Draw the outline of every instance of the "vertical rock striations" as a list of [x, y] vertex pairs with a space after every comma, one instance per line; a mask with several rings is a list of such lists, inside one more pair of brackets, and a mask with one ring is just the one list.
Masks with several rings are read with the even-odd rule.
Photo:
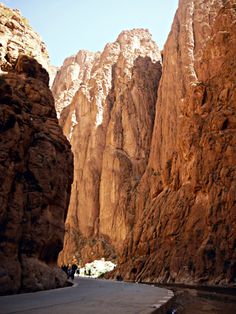
[[90, 77], [91, 70], [95, 60], [99, 58], [100, 53], [93, 53], [85, 50], [80, 50], [76, 55], [66, 58], [62, 66], [55, 77], [52, 88], [52, 92], [55, 99], [56, 109], [60, 116], [61, 111], [70, 104], [75, 94], [81, 85], [86, 84]]
[[235, 285], [236, 275], [236, 154], [235, 146], [236, 142], [236, 57], [236, 35], [235, 31], [236, 19], [236, 8], [234, 0], [224, 1], [181, 0], [164, 51], [163, 74], [159, 88], [155, 123], [148, 166], [141, 180], [134, 198], [135, 208], [135, 225], [127, 239], [119, 271], [124, 278], [135, 278], [136, 280], [209, 284], [220, 285]]
[[20, 55], [9, 73], [0, 77], [0, 207], [0, 293], [15, 293], [21, 291], [32, 291], [58, 287], [64, 284], [66, 279], [64, 274], [56, 267], [58, 253], [63, 248], [64, 222], [69, 201], [73, 172], [70, 145], [62, 133], [57, 121], [53, 98], [48, 86], [49, 78], [48, 74], [37, 61], [24, 55]]
[[[60, 261], [69, 262], [74, 256], [85, 261], [99, 257], [112, 257], [121, 252], [122, 243], [130, 229], [134, 220], [134, 214], [129, 204], [131, 195], [146, 168], [155, 113], [155, 106], [158, 83], [161, 75], [161, 57], [158, 49], [147, 30], [139, 29], [122, 32], [115, 42], [107, 45], [101, 54], [92, 55], [81, 51], [72, 61], [72, 68], [76, 57], [80, 56], [82, 62], [77, 69], [86, 69], [82, 74], [78, 73], [80, 87], [75, 94], [71, 103], [62, 111], [60, 120], [65, 134], [70, 140], [74, 156], [74, 180], [66, 226], [66, 233], [63, 252]], [[65, 73], [61, 70], [61, 76], [66, 77], [70, 59], [64, 65]], [[68, 92], [64, 89], [58, 97], [55, 88], [54, 90], [56, 100]], [[91, 60], [92, 64], [87, 65], [87, 60]], [[61, 103], [56, 103], [60, 111]], [[55, 81], [55, 87], [59, 76]]]

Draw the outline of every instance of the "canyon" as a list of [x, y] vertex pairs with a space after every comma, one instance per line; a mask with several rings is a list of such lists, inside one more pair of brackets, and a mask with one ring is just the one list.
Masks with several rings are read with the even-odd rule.
[[[235, 68], [235, 26], [236, 18], [234, 1], [221, 1], [181, 0], [169, 36], [162, 53], [163, 69], [160, 54], [154, 63], [151, 54], [158, 50], [143, 39], [140, 46], [148, 50], [148, 55], [134, 56], [134, 51], [138, 53], [136, 36], [144, 35], [145, 30], [135, 30], [121, 33], [116, 42], [107, 45], [101, 55], [94, 55], [93, 64], [84, 62], [83, 67], [89, 68], [87, 76], [73, 96], [71, 103], [61, 113], [60, 120], [64, 133], [70, 140], [75, 158], [74, 182], [67, 220], [64, 247], [59, 261], [67, 262], [74, 259], [83, 263], [101, 257], [118, 260], [118, 267], [109, 277], [140, 281], [218, 285], [235, 285], [236, 269], [235, 247], [236, 243], [235, 172]], [[104, 57], [109, 57], [111, 47], [116, 44], [121, 46], [120, 57], [113, 47], [111, 64], [107, 66]], [[71, 92], [62, 87], [63, 93]]]
[[[117, 263], [117, 267], [105, 277], [140, 282], [166, 283], [236, 287], [236, 82], [236, 5], [234, 0], [180, 0], [173, 24], [162, 53], [146, 29], [124, 30], [113, 43], [108, 43], [102, 52], [91, 52], [83, 50], [65, 60], [59, 69], [51, 66], [46, 47], [39, 36], [29, 27], [18, 11], [0, 6], [1, 21], [0, 28], [1, 101], [0, 116], [0, 170], [1, 229], [0, 255], [1, 293], [38, 290], [64, 285], [66, 278], [56, 266], [73, 262], [83, 264], [103, 257]], [[48, 71], [51, 77], [50, 91]]]

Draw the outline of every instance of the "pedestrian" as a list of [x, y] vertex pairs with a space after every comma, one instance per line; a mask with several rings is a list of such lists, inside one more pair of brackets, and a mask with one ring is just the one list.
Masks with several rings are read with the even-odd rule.
[[68, 270], [68, 279], [70, 279], [70, 277], [73, 281], [74, 277], [74, 274], [72, 269], [71, 266]]
[[76, 264], [72, 264], [72, 267], [71, 267], [74, 273], [75, 273], [78, 267]]
[[62, 265], [61, 268], [66, 274], [68, 277], [68, 265], [66, 266], [67, 265]]

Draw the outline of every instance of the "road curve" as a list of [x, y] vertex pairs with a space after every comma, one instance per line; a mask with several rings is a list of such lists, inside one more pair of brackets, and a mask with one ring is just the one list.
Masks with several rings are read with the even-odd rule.
[[149, 314], [173, 297], [173, 292], [169, 290], [147, 285], [113, 281], [85, 278], [76, 278], [74, 281], [74, 286], [70, 287], [44, 291], [0, 297], [0, 314], [18, 313], [31, 314], [79, 314], [124, 314], [128, 313], [133, 314]]

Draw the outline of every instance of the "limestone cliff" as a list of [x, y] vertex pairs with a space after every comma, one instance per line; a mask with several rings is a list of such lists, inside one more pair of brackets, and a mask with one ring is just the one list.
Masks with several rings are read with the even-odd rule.
[[50, 80], [49, 81], [49, 85], [51, 89], [52, 87], [54, 82], [55, 76], [56, 78], [57, 73], [60, 69], [61, 68], [51, 65], [50, 64], [48, 70]]
[[[64, 133], [70, 140], [74, 156], [74, 181], [66, 225], [66, 233], [63, 251], [59, 262], [70, 262], [74, 255], [79, 260], [87, 261], [101, 256], [113, 258], [122, 250], [122, 242], [130, 230], [134, 219], [134, 214], [129, 204], [131, 195], [146, 168], [153, 126], [158, 83], [161, 75], [161, 57], [158, 49], [147, 30], [139, 29], [122, 32], [114, 43], [107, 44], [103, 52], [92, 56], [80, 51], [77, 56], [83, 56], [79, 69], [89, 69], [80, 75], [78, 82], [79, 87], [70, 104], [62, 111], [60, 120]], [[61, 74], [64, 78], [67, 72], [64, 65], [65, 75], [62, 67]], [[88, 56], [91, 63], [87, 64]], [[63, 94], [67, 94], [65, 88]], [[56, 100], [61, 97], [55, 96]], [[55, 82], [61, 78], [56, 78]]]
[[48, 87], [49, 78], [48, 74], [37, 61], [24, 55], [20, 55], [8, 74], [1, 75], [0, 80], [0, 293], [16, 293], [20, 291], [32, 291], [53, 288], [64, 285], [66, 279], [64, 273], [56, 267], [58, 253], [63, 248], [64, 224], [68, 206], [73, 173], [72, 162], [72, 155], [69, 143], [63, 135], [56, 116], [53, 97]]
[[159, 88], [154, 129], [148, 166], [133, 197], [135, 216], [134, 226], [126, 241], [120, 268], [115, 272], [127, 279], [195, 284], [236, 285], [236, 123], [236, 34], [235, 30], [236, 20], [236, 8], [234, 0], [224, 1], [181, 0], [163, 54], [163, 74]]
[[82, 50], [77, 53], [77, 54], [66, 59], [65, 60], [61, 68], [59, 69], [52, 86], [52, 92], [55, 99], [56, 109], [60, 116], [61, 111], [71, 103], [73, 97], [81, 85], [82, 84], [86, 84], [90, 77], [91, 70], [94, 63], [97, 58], [99, 58], [99, 53], [93, 53], [88, 51]]
[[42, 40], [40, 36], [32, 29], [28, 22], [26, 18], [22, 17], [22, 16], [18, 10], [10, 9], [0, 3], [0, 58], [1, 70], [8, 71], [16, 60], [19, 54], [24, 54], [34, 58], [48, 71], [49, 69], [49, 58], [47, 49], [45, 44]]

